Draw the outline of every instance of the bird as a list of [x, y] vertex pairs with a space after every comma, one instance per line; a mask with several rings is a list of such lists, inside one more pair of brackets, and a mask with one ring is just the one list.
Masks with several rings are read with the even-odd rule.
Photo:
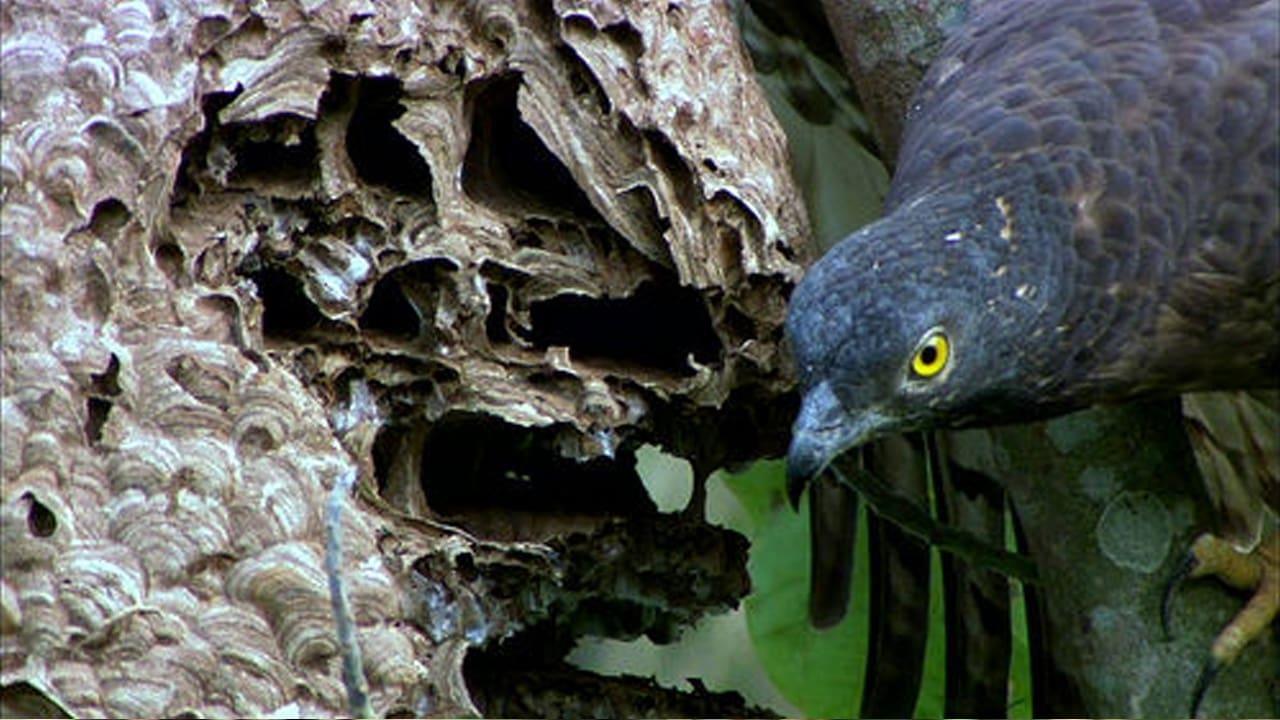
[[[889, 435], [921, 430], [977, 427], [1046, 419], [1086, 407], [1208, 391], [1273, 391], [1280, 377], [1280, 0], [1086, 0], [1079, 2], [992, 0], [979, 4], [942, 47], [910, 105], [884, 216], [842, 240], [811, 266], [790, 297], [786, 327], [802, 398], [787, 457], [787, 483], [793, 502], [841, 453]], [[1230, 521], [1225, 536], [1206, 534], [1193, 544], [1183, 576], [1222, 572], [1225, 580], [1254, 586], [1259, 593], [1216, 640], [1193, 699], [1193, 715], [1208, 680], [1276, 617], [1280, 534], [1263, 535], [1265, 519], [1280, 507], [1280, 473], [1262, 469], [1249, 481], [1207, 488]]]

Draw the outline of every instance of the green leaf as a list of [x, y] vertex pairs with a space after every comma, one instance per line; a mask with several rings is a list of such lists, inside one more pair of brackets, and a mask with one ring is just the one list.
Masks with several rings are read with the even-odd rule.
[[651, 445], [644, 445], [636, 450], [636, 470], [649, 495], [660, 512], [666, 513], [678, 511], [686, 506], [692, 494], [693, 476], [691, 465], [687, 460], [665, 453], [658, 447]]
[[809, 583], [809, 535], [807, 506], [794, 513], [783, 499], [784, 469], [782, 462], [760, 462], [743, 474], [727, 476], [725, 482], [757, 521], [748, 565], [754, 590], [745, 603], [748, 630], [760, 661], [777, 689], [808, 716], [849, 717], [855, 715], [860, 704], [866, 654], [867, 588], [864, 521], [859, 524], [858, 556], [854, 581], [853, 604], [844, 622], [830, 630], [818, 631], [810, 626], [807, 615]]
[[945, 598], [941, 581], [942, 565], [939, 551], [935, 548], [930, 550], [930, 581], [929, 624], [920, 690], [913, 718], [944, 718], [946, 688], [946, 649]]
[[749, 519], [751, 527], [740, 530], [749, 534], [768, 520], [772, 513], [786, 506], [784, 490], [785, 462], [780, 460], [763, 460], [756, 462], [740, 473], [718, 472], [713, 477], [713, 481], [719, 479], [741, 505]]
[[[1010, 584], [1011, 604], [1011, 664], [1009, 674], [1009, 694], [1008, 717], [1012, 720], [1026, 720], [1032, 717], [1032, 700], [1031, 667], [1026, 610], [1026, 598], [1022, 583], [1011, 579]], [[1017, 545], [1011, 508], [1006, 504], [1005, 513], [1005, 547], [1011, 551], [1017, 551]]]
[[785, 81], [778, 76], [758, 74], [758, 79], [775, 114], [788, 138], [793, 177], [802, 190], [816, 245], [820, 249], [828, 249], [853, 231], [880, 216], [889, 185], [888, 174], [878, 159], [864, 148], [845, 128], [838, 124], [822, 125], [810, 123], [792, 107], [786, 97]]

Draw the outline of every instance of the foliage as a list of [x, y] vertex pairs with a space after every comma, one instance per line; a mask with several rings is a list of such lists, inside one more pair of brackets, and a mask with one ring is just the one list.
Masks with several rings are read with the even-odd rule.
[[[865, 509], [861, 507], [851, 609], [843, 623], [827, 631], [812, 629], [807, 618], [809, 551], [808, 508], [793, 512], [784, 499], [784, 463], [774, 460], [758, 462], [741, 473], [718, 476], [746, 511], [738, 530], [750, 536], [752, 547], [748, 565], [754, 590], [745, 602], [748, 628], [760, 660], [779, 691], [811, 717], [855, 717], [860, 706], [866, 663], [869, 587]], [[923, 678], [915, 713], [916, 718], [943, 717], [945, 690], [945, 618], [939, 554], [935, 550], [932, 559], [928, 640]], [[1013, 656], [1010, 671], [1010, 718], [1030, 718], [1030, 671], [1024, 606], [1020, 587], [1013, 582]]]

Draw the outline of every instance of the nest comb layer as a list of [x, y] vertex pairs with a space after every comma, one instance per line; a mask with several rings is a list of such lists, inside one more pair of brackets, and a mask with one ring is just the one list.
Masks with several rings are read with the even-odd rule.
[[808, 229], [787, 170], [784, 141], [757, 88], [722, 3], [208, 3], [82, 2], [59, 8], [10, 3], [0, 13], [3, 96], [3, 494], [0, 506], [0, 680], [7, 702], [32, 694], [75, 715], [331, 715], [345, 708], [322, 564], [324, 496], [338, 476], [357, 472], [363, 492], [346, 505], [344, 568], [377, 711], [450, 715], [476, 710], [461, 674], [467, 650], [537, 626], [560, 640], [586, 632], [659, 637], [746, 592], [741, 538], [655, 514], [634, 473], [634, 448], [656, 441], [708, 468], [781, 450], [790, 414], [788, 369], [780, 345], [786, 293], [798, 276]]

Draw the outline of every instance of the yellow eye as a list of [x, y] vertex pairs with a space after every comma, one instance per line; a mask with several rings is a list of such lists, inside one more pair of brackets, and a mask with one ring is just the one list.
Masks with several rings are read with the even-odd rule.
[[933, 331], [918, 347], [912, 359], [911, 364], [912, 371], [919, 377], [928, 378], [936, 376], [948, 365], [950, 351], [949, 342], [945, 334], [940, 331]]

